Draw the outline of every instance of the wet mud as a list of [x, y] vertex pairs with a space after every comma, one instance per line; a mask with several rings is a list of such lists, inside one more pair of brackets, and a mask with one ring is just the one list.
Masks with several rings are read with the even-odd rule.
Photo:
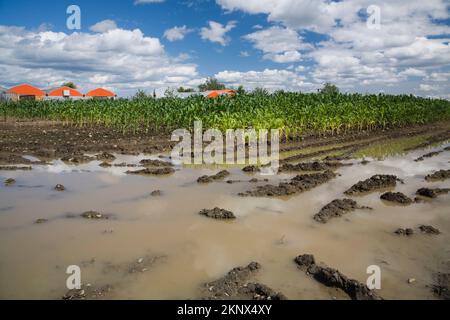
[[372, 210], [371, 208], [363, 206], [358, 205], [356, 201], [349, 199], [336, 199], [331, 202], [322, 208], [319, 213], [318, 213], [313, 217], [315, 221], [322, 223], [327, 223], [331, 219], [343, 216], [345, 214], [356, 210], [357, 209], [365, 209]]
[[233, 269], [225, 276], [217, 280], [205, 284], [203, 291], [202, 298], [209, 300], [286, 300], [287, 298], [281, 293], [277, 292], [263, 284], [253, 282], [252, 280], [261, 268], [260, 264], [256, 262], [252, 262], [247, 267], [238, 267]]
[[247, 191], [239, 194], [239, 196], [248, 197], [272, 197], [289, 196], [307, 191], [312, 189], [318, 186], [328, 182], [337, 176], [334, 172], [328, 170], [323, 173], [316, 173], [312, 174], [298, 175], [290, 180], [290, 182], [283, 182], [278, 185], [272, 185], [258, 186], [256, 189]]
[[402, 183], [404, 182], [394, 175], [375, 175], [370, 178], [363, 181], [360, 181], [345, 192], [345, 194], [350, 196], [354, 195], [365, 194], [376, 191], [388, 188], [392, 188], [396, 187], [398, 181]]
[[306, 255], [301, 255], [295, 258], [295, 262], [298, 266], [298, 267], [306, 272], [319, 282], [326, 286], [340, 289], [346, 293], [352, 300], [382, 300], [382, 298], [376, 294], [376, 292], [371, 290], [365, 285], [354, 279], [350, 279], [337, 270], [324, 265], [317, 265], [313, 255], [305, 254]]

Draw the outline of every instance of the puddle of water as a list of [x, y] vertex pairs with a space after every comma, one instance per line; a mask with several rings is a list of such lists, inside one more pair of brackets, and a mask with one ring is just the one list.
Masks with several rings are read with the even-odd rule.
[[412, 148], [426, 141], [427, 136], [423, 136], [419, 136], [408, 138], [392, 139], [385, 141], [371, 144], [369, 147], [362, 149], [355, 153], [353, 156], [357, 158], [367, 158], [367, 157], [379, 160], [382, 160], [389, 156], [402, 156], [408, 153], [405, 150]]
[[[418, 188], [425, 186], [450, 187], [450, 182], [426, 183], [423, 177], [437, 169], [448, 168], [448, 151], [419, 163], [412, 161], [425, 152], [421, 150], [401, 156], [390, 156], [382, 161], [373, 161], [364, 166], [357, 164], [339, 169], [341, 176], [311, 191], [285, 199], [241, 198], [236, 195], [256, 186], [246, 182], [229, 185], [225, 181], [202, 185], [196, 183], [197, 177], [218, 173], [207, 168], [184, 168], [167, 177], [126, 176], [127, 168], [101, 168], [98, 161], [78, 166], [70, 166], [56, 160], [53, 165], [35, 166], [28, 172], [0, 172], [0, 179], [15, 178], [18, 185], [0, 187], [0, 202], [3, 209], [0, 215], [0, 298], [37, 299], [52, 299], [61, 297], [67, 290], [65, 269], [70, 265], [82, 265], [82, 281], [97, 286], [109, 284], [114, 287], [110, 299], [175, 299], [198, 298], [200, 284], [220, 277], [234, 267], [256, 261], [264, 266], [256, 280], [284, 293], [289, 299], [330, 299], [337, 293], [316, 282], [297, 269], [292, 260], [299, 254], [312, 253], [319, 260], [362, 282], [367, 280], [366, 268], [371, 265], [380, 265], [382, 272], [382, 288], [380, 295], [388, 299], [433, 298], [428, 285], [432, 283], [432, 273], [441, 270], [450, 257], [450, 195], [444, 195], [434, 200], [406, 207], [388, 206], [381, 202], [377, 192], [355, 199], [362, 205], [373, 207], [373, 211], [359, 210], [323, 225], [311, 219], [324, 205], [336, 198], [344, 198], [343, 192], [356, 182], [376, 174], [396, 174], [406, 182], [395, 189], [412, 197]], [[146, 255], [163, 255], [167, 258], [151, 267], [147, 272], [130, 275], [123, 271], [106, 272], [105, 265], [127, 265]], [[416, 227], [422, 224], [432, 225], [443, 232], [438, 237], [417, 234], [412, 237], [400, 237], [392, 234], [398, 227]], [[219, 207], [235, 212], [237, 219], [232, 222], [216, 221], [197, 215], [201, 209]], [[76, 216], [88, 210], [95, 210], [115, 217], [104, 221], [87, 221]], [[245, 174], [238, 168], [231, 168], [229, 179], [247, 181], [253, 176]], [[135, 157], [118, 156], [116, 162], [138, 163], [146, 156]], [[63, 184], [67, 190], [59, 193], [53, 189], [56, 184]], [[273, 184], [291, 176], [269, 177]], [[162, 197], [148, 196], [153, 190], [162, 190]], [[48, 223], [36, 225], [34, 221], [40, 218], [49, 219]], [[416, 278], [415, 284], [407, 284], [408, 278]], [[23, 186], [42, 186], [38, 188], [19, 188]], [[66, 218], [69, 213], [77, 217]]]

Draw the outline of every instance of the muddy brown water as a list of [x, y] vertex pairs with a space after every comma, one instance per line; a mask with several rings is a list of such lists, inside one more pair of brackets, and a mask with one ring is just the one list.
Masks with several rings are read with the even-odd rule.
[[[0, 171], [1, 182], [10, 177], [17, 181], [11, 186], [0, 185], [0, 299], [57, 299], [66, 293], [66, 268], [70, 265], [80, 265], [82, 272], [82, 283], [95, 286], [112, 285], [114, 289], [107, 297], [113, 299], [186, 299], [199, 298], [201, 284], [217, 279], [236, 266], [244, 266], [253, 260], [263, 265], [256, 280], [284, 294], [290, 299], [344, 299], [348, 297], [318, 283], [297, 268], [293, 260], [299, 254], [311, 253], [320, 261], [340, 270], [344, 274], [365, 283], [367, 278], [366, 270], [369, 265], [378, 265], [382, 272], [382, 289], [378, 292], [384, 299], [434, 299], [430, 288], [435, 271], [449, 272], [450, 263], [450, 195], [404, 207], [387, 204], [379, 199], [382, 191], [354, 198], [360, 205], [373, 207], [373, 211], [357, 210], [323, 224], [314, 221], [312, 216], [333, 199], [346, 198], [342, 193], [355, 183], [376, 174], [395, 174], [406, 182], [394, 189], [412, 197], [417, 189], [424, 186], [450, 188], [450, 181], [425, 182], [424, 177], [436, 170], [449, 168], [449, 151], [419, 163], [413, 160], [424, 154], [450, 145], [446, 144], [402, 154], [375, 156], [372, 149], [366, 154], [361, 150], [358, 155], [371, 161], [363, 166], [360, 159], [350, 160], [355, 165], [338, 169], [339, 177], [310, 191], [287, 198], [242, 198], [236, 194], [253, 188], [258, 184], [246, 182], [226, 184], [227, 179], [248, 181], [253, 178], [269, 178], [271, 185], [294, 175], [263, 176], [244, 174], [240, 168], [226, 168], [232, 173], [226, 180], [203, 185], [196, 182], [199, 176], [217, 174], [218, 168], [185, 167], [166, 177], [126, 176], [127, 168], [100, 168], [100, 161], [72, 167], [56, 160], [50, 165], [35, 165], [32, 171]], [[238, 219], [231, 221], [217, 221], [198, 215], [199, 210], [220, 207], [234, 212]], [[443, 234], [436, 236], [417, 233], [410, 237], [397, 236], [394, 231], [399, 228], [416, 228], [423, 224], [436, 226]], [[146, 272], [129, 274], [125, 268], [141, 258], [154, 255], [165, 257], [147, 268]], [[109, 220], [91, 221], [76, 217], [91, 209], [111, 216]], [[137, 163], [146, 157], [117, 155], [116, 163]], [[66, 186], [64, 193], [53, 190], [58, 183]], [[161, 196], [149, 196], [154, 190], [162, 190]], [[35, 224], [36, 219], [48, 219], [47, 223]], [[415, 283], [407, 283], [410, 278], [416, 279]]]

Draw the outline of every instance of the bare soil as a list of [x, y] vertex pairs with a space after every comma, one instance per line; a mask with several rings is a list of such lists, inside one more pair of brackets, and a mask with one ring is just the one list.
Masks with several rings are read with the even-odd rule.
[[[135, 155], [140, 153], [151, 154], [163, 153], [171, 150], [177, 143], [171, 141], [168, 134], [150, 132], [124, 133], [119, 130], [97, 126], [86, 126], [82, 127], [61, 122], [43, 121], [17, 121], [10, 118], [5, 121], [0, 121], [0, 165], [21, 164], [28, 164], [33, 162], [22, 157], [24, 155], [35, 156], [43, 162], [56, 159], [62, 159], [68, 162], [80, 163], [96, 159], [85, 156], [86, 153], [100, 153], [98, 159], [109, 161], [113, 160], [111, 153]], [[305, 159], [329, 154], [337, 151], [345, 153], [339, 159], [345, 158], [356, 151], [367, 146], [371, 143], [404, 137], [412, 137], [420, 135], [430, 135], [427, 140], [418, 147], [424, 147], [432, 144], [450, 139], [450, 122], [441, 122], [420, 126], [388, 130], [364, 131], [357, 133], [349, 133], [335, 136], [317, 135], [282, 142], [280, 149], [281, 152], [293, 151], [308, 148], [331, 146], [338, 144], [345, 144], [345, 145], [323, 150], [308, 152], [286, 158], [282, 162]]]

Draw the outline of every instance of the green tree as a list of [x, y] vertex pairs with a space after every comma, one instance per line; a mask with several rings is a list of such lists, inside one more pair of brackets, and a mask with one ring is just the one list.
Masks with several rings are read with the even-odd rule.
[[267, 89], [259, 87], [257, 87], [251, 92], [255, 95], [260, 95], [264, 96], [265, 95], [269, 95], [269, 93]]
[[74, 89], [77, 89], [77, 86], [72, 82], [66, 82], [62, 84], [62, 87], [66, 87]]
[[211, 77], [207, 79], [205, 83], [198, 86], [200, 92], [202, 92], [210, 90], [225, 90], [226, 86], [225, 85], [220, 83], [216, 78], [212, 77]]
[[246, 93], [246, 91], [242, 85], [240, 85], [237, 89], [236, 91], [238, 95], [245, 95]]
[[339, 88], [335, 85], [330, 83], [326, 83], [322, 89], [321, 88], [320, 93], [328, 95], [336, 95], [340, 93], [340, 92]]
[[134, 96], [133, 97], [134, 100], [139, 100], [148, 98], [147, 94], [142, 90], [138, 90]]
[[188, 93], [195, 92], [195, 90], [191, 88], [189, 88], [179, 87], [177, 90], [177, 92], [182, 93]]

